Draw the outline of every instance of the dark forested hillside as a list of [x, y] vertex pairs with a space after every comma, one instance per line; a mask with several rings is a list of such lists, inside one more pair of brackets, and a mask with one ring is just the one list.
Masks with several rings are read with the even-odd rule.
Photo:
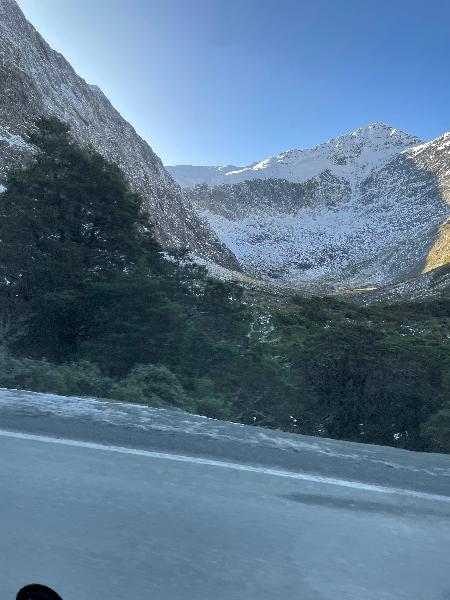
[[0, 385], [67, 394], [96, 395], [157, 405], [170, 405], [216, 417], [321, 436], [392, 445], [410, 449], [450, 451], [450, 295], [428, 302], [362, 307], [333, 298], [294, 298], [281, 306], [250, 295], [238, 285], [212, 279], [182, 251], [164, 252], [154, 237], [139, 196], [131, 192], [120, 169], [92, 150], [80, 148], [72, 141], [68, 127], [56, 119], [41, 119], [28, 137], [35, 149], [34, 158], [26, 167], [9, 173], [0, 201], [0, 290], [2, 305], [0, 320]]

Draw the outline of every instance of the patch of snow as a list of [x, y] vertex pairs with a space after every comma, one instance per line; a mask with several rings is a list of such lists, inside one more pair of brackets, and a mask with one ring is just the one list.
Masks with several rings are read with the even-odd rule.
[[23, 138], [19, 135], [13, 134], [6, 131], [5, 133], [1, 134], [0, 135], [0, 141], [4, 141], [5, 142], [11, 147], [15, 146], [23, 148], [26, 148], [28, 145]]

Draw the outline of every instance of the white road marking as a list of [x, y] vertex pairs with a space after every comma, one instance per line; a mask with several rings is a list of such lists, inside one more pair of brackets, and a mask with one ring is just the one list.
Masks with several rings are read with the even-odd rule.
[[94, 450], [138, 456], [156, 459], [210, 466], [244, 472], [254, 473], [336, 486], [386, 494], [407, 496], [427, 500], [450, 503], [450, 496], [446, 496], [407, 489], [388, 487], [349, 480], [326, 477], [310, 474], [270, 468], [259, 466], [254, 466], [224, 461], [160, 452], [82, 441], [31, 434], [0, 430], [0, 437], [19, 439], [51, 444]]

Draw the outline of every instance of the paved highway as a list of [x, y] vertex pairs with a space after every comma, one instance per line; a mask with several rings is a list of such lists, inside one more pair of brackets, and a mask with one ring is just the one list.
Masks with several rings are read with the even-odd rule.
[[444, 600], [450, 599], [450, 457], [296, 436], [203, 419], [177, 411], [158, 410], [129, 404], [6, 391], [0, 391], [0, 596], [11, 600], [22, 585], [36, 581], [54, 587], [65, 600], [122, 600], [136, 598], [163, 600]]

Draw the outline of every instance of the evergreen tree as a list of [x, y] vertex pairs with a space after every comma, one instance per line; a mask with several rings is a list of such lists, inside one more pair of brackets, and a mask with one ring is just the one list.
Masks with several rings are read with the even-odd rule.
[[[14, 298], [15, 307], [25, 311], [28, 325], [28, 338], [23, 340], [29, 353], [55, 360], [64, 360], [75, 355], [81, 341], [98, 330], [96, 323], [108, 319], [105, 311], [112, 307], [112, 297], [118, 302], [126, 302], [123, 291], [133, 279], [134, 293], [139, 280], [148, 288], [150, 275], [155, 282], [163, 275], [165, 266], [160, 247], [154, 239], [139, 196], [131, 193], [121, 171], [92, 150], [80, 148], [71, 140], [68, 126], [56, 119], [39, 119], [28, 140], [35, 147], [35, 157], [31, 164], [10, 173], [6, 182], [6, 190], [1, 197], [0, 226], [0, 268], [3, 298]], [[152, 300], [167, 305], [167, 299], [153, 293]], [[95, 305], [94, 300], [103, 294], [103, 300]], [[105, 290], [109, 285], [109, 300], [105, 298]]]
[[71, 141], [68, 126], [54, 118], [39, 120], [29, 140], [36, 150], [36, 157], [32, 164], [23, 169], [10, 172], [2, 198], [2, 211], [0, 217], [0, 232], [2, 243], [0, 262], [4, 277], [12, 282], [26, 281], [30, 293], [38, 287], [65, 287], [72, 282], [101, 279], [113, 272], [123, 272], [134, 268], [144, 261], [147, 267], [161, 268], [160, 248], [153, 238], [139, 196], [131, 193], [120, 170], [94, 151], [81, 148]]

